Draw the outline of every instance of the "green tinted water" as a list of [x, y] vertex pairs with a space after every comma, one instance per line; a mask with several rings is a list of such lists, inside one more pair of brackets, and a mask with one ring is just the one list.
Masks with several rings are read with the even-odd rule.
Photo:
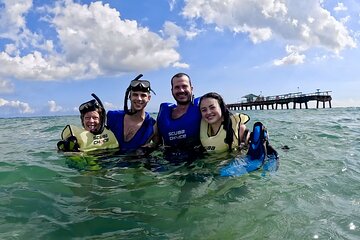
[[[0, 148], [2, 156], [0, 162], [0, 239], [200, 239], [360, 239], [360, 233], [360, 160], [360, 112], [358, 108], [339, 108], [334, 109], [282, 110], [246, 111], [251, 117], [251, 124], [259, 120], [268, 127], [271, 143], [280, 154], [280, 167], [277, 172], [264, 174], [260, 171], [236, 178], [222, 178], [217, 175], [216, 163], [229, 157], [214, 157], [197, 161], [191, 167], [174, 166], [163, 172], [151, 172], [140, 163], [134, 167], [122, 167], [118, 163], [127, 160], [126, 156], [114, 156], [104, 160], [111, 166], [95, 171], [79, 171], [68, 166], [69, 157], [57, 152], [55, 147], [63, 127], [67, 124], [79, 124], [79, 117], [53, 117], [0, 119]], [[281, 150], [284, 145], [289, 146], [290, 150]], [[160, 154], [156, 153], [155, 158], [159, 159]]]

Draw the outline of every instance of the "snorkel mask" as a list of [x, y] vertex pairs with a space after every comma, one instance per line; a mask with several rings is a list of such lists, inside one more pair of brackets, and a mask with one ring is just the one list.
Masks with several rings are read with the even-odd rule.
[[84, 127], [85, 127], [83, 121], [84, 116], [87, 112], [100, 110], [99, 113], [101, 121], [100, 123], [101, 125], [98, 131], [91, 131], [92, 133], [96, 135], [102, 133], [105, 127], [106, 119], [106, 112], [104, 107], [100, 99], [93, 93], [91, 95], [96, 99], [93, 99], [80, 105], [79, 107], [81, 122], [83, 126]]
[[137, 91], [146, 92], [150, 93], [150, 92], [154, 93], [155, 96], [157, 94], [152, 90], [150, 86], [150, 82], [147, 80], [140, 80], [140, 79], [143, 75], [144, 74], [139, 74], [135, 79], [130, 82], [130, 84], [126, 90], [124, 101], [124, 110], [126, 114], [132, 115], [136, 113], [136, 112], [137, 111], [133, 112], [128, 109], [127, 103], [129, 98], [130, 91]]

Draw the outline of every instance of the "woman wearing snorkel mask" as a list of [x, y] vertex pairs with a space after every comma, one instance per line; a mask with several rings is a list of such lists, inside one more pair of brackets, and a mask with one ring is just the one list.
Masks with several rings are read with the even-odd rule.
[[79, 109], [81, 121], [83, 128], [72, 125], [67, 125], [62, 132], [61, 136], [62, 140], [58, 142], [57, 146], [59, 150], [67, 152], [87, 152], [95, 150], [111, 149], [120, 147], [119, 146], [115, 136], [111, 131], [107, 129], [105, 125], [106, 119], [106, 112], [99, 98], [94, 94], [91, 95], [96, 99], [91, 100], [80, 105]]
[[82, 126], [83, 126], [85, 130], [95, 133], [99, 131], [101, 129], [104, 116], [104, 109], [100, 107], [96, 100], [92, 100], [83, 104], [79, 107], [79, 110], [81, 114], [81, 118]]
[[[107, 125], [112, 132], [114, 133], [119, 143], [121, 152], [126, 153], [132, 152], [138, 150], [143, 147], [148, 146], [151, 141], [157, 136], [156, 131], [156, 122], [145, 109], [151, 98], [150, 92], [156, 93], [150, 88], [150, 82], [146, 80], [139, 80], [143, 75], [141, 74], [131, 81], [129, 86], [126, 91], [124, 101], [124, 110], [108, 111], [107, 116]], [[130, 99], [130, 110], [128, 107], [128, 102]]]

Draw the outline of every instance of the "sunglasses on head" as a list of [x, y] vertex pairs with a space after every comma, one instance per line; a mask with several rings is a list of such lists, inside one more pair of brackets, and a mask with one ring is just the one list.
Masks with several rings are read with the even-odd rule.
[[95, 110], [101, 108], [101, 107], [98, 102], [94, 99], [92, 100], [91, 100], [80, 105], [79, 107], [79, 111], [82, 112], [94, 111]]

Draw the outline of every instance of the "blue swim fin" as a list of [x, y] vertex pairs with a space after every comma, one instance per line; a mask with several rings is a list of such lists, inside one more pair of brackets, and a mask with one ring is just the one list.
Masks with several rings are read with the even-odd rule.
[[268, 140], [267, 132], [265, 128], [261, 122], [256, 122], [253, 127], [253, 131], [250, 135], [250, 142], [248, 150], [247, 155], [250, 159], [251, 160], [264, 160], [267, 154], [266, 151], [266, 147]]
[[240, 176], [253, 171], [257, 170], [262, 167], [263, 161], [261, 160], [252, 160], [247, 156], [244, 157], [236, 158], [233, 160], [228, 164], [219, 169], [220, 176], [225, 177], [231, 177]]
[[250, 142], [248, 151], [246, 156], [238, 158], [236, 158], [227, 164], [219, 169], [220, 176], [229, 177], [240, 176], [253, 171], [263, 168], [264, 172], [274, 172], [278, 170], [279, 164], [279, 157], [277, 151], [269, 144], [267, 131], [261, 122], [256, 122], [253, 127], [253, 131], [250, 136]]

